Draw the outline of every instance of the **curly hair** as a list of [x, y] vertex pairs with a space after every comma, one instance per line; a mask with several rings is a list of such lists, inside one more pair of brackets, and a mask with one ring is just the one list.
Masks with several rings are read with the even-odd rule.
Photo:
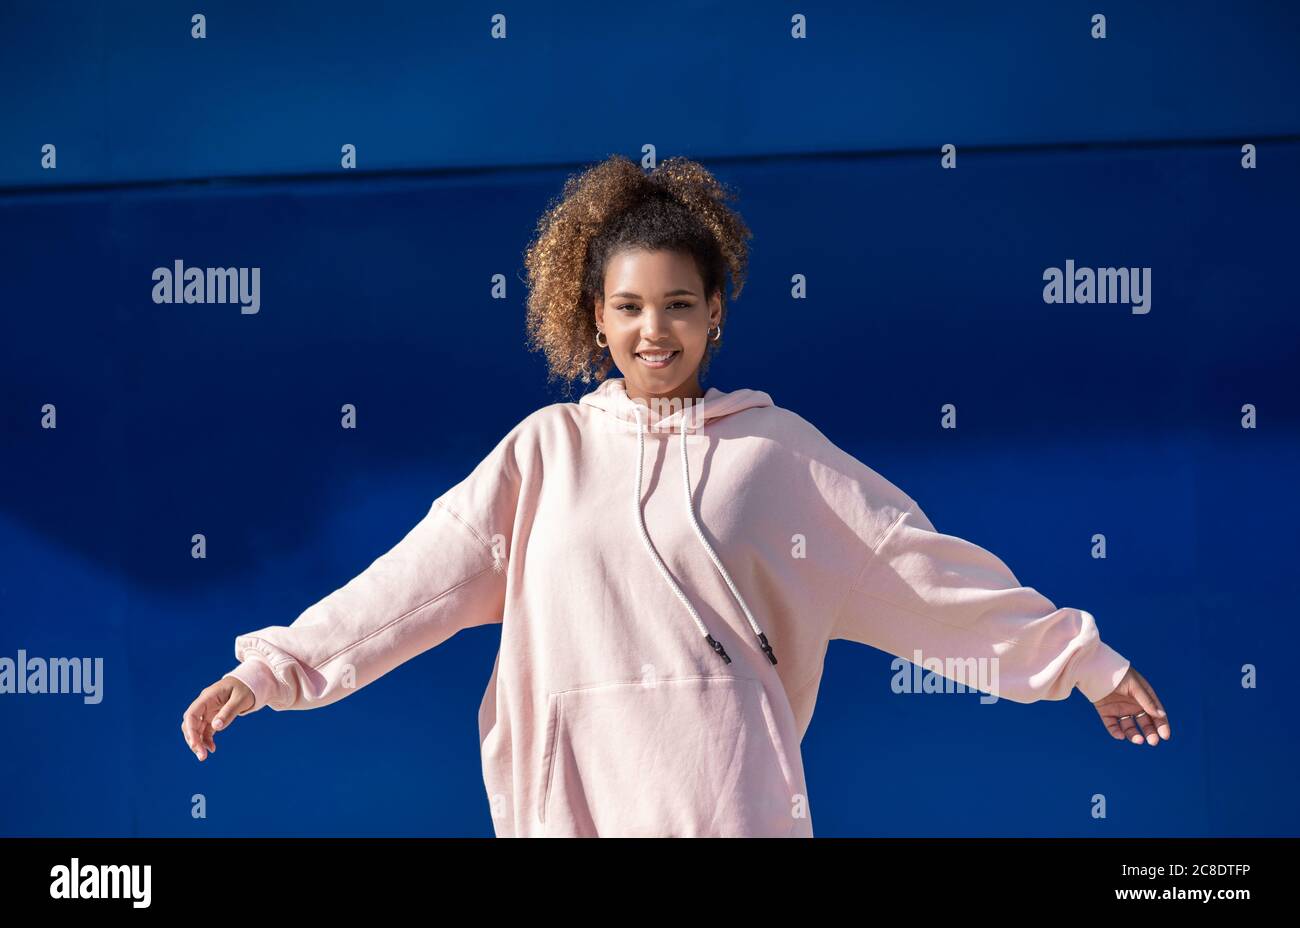
[[[524, 254], [529, 289], [526, 324], [529, 350], [542, 351], [549, 366], [548, 382], [563, 380], [569, 385], [604, 380], [615, 362], [607, 349], [596, 345], [595, 301], [602, 297], [607, 261], [626, 249], [669, 250], [693, 257], [703, 282], [706, 300], [717, 292], [722, 300], [722, 322], [726, 322], [726, 275], [729, 270], [735, 299], [743, 289], [748, 261], [747, 239], [753, 236], [741, 217], [726, 204], [737, 196], [699, 163], [682, 157], [669, 158], [648, 174], [624, 155], [614, 155], [567, 179], [561, 194], [552, 200], [537, 224], [536, 235]], [[709, 340], [698, 371], [701, 379], [721, 341]]]

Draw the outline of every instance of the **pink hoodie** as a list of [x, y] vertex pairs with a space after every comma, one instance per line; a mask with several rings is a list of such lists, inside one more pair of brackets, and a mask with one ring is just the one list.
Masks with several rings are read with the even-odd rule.
[[237, 637], [232, 672], [257, 694], [252, 709], [312, 709], [337, 701], [467, 627], [501, 623], [501, 646], [479, 710], [483, 778], [497, 836], [805, 836], [813, 834], [800, 745], [813, 713], [828, 642], [838, 638], [862, 642], [957, 679], [960, 660], [994, 668], [994, 674], [960, 676], [960, 682], [1017, 702], [1065, 699], [1076, 686], [1093, 702], [1113, 691], [1130, 663], [1101, 640], [1091, 613], [1054, 604], [1017, 580], [1002, 560], [971, 542], [937, 532], [913, 499], [761, 391], [712, 389], [684, 409], [658, 411], [628, 397], [622, 378], [611, 378], [575, 403], [553, 403], [526, 416], [460, 483], [446, 491], [404, 538], [352, 580], [305, 610], [291, 626], [272, 626]]

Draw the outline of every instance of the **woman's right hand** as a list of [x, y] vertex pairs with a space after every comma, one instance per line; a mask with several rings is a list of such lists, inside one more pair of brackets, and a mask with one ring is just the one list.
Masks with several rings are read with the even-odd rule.
[[203, 761], [209, 752], [215, 752], [214, 731], [224, 731], [238, 714], [252, 707], [256, 698], [248, 686], [236, 678], [226, 676], [202, 690], [183, 715], [181, 728], [186, 741], [199, 760]]

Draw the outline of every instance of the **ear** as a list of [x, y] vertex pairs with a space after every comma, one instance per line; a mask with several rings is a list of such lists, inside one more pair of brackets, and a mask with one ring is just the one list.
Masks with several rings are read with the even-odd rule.
[[710, 327], [717, 327], [720, 323], [722, 312], [720, 291], [715, 291], [711, 297], [710, 302], [710, 311], [709, 315], [710, 321]]

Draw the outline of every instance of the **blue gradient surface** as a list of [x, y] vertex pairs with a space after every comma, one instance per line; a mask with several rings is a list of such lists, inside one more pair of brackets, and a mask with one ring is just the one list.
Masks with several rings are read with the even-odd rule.
[[[1296, 634], [1300, 324], [1292, 285], [1300, 172], [1295, 6], [1107, 5], [1110, 39], [1089, 40], [1086, 5], [1011, 3], [996, 8], [811, 5], [808, 41], [789, 40], [788, 6], [711, 3], [612, 11], [594, 4], [534, 4], [509, 15], [509, 40], [489, 40], [489, 7], [208, 4], [209, 40], [188, 38], [189, 6], [13, 3], [0, 10], [0, 207], [5, 305], [0, 321], [0, 655], [103, 657], [106, 689], [98, 706], [73, 695], [0, 694], [0, 835], [492, 835], [478, 752], [477, 711], [499, 641], [498, 627], [470, 629], [335, 705], [307, 712], [263, 712], [237, 721], [202, 765], [183, 744], [179, 717], [198, 691], [233, 666], [234, 635], [292, 619], [386, 551], [519, 420], [539, 406], [578, 398], [548, 390], [542, 357], [524, 351], [522, 253], [537, 217], [574, 169], [612, 153], [697, 156], [738, 194], [753, 234], [750, 275], [704, 385], [761, 388], [917, 499], [937, 528], [994, 550], [1026, 585], [1096, 616], [1104, 637], [1152, 682], [1171, 715], [1174, 738], [1154, 749], [1113, 742], [1082, 694], [1061, 702], [980, 704], [978, 694], [894, 695], [888, 654], [835, 641], [803, 752], [817, 835], [1295, 835], [1300, 821], [1291, 662]], [[234, 305], [152, 303], [153, 268], [186, 265], [261, 267], [261, 311], [246, 316]], [[1152, 308], [1043, 303], [1044, 267], [1151, 266]], [[340, 142], [357, 143], [362, 171], [337, 170]], [[39, 170], [39, 146], [58, 140], [59, 170]], [[1259, 168], [1242, 170], [1240, 143], [1259, 140]], [[958, 144], [958, 170], [938, 168], [938, 145]], [[342, 404], [357, 405], [360, 429], [339, 429]], [[938, 427], [943, 404], [958, 407], [958, 429]], [[44, 403], [57, 405], [58, 429], [39, 428]], [[207, 559], [189, 557], [194, 532], [208, 536]], [[792, 275], [806, 275], [808, 299], [790, 298]], [[1258, 408], [1258, 429], [1239, 427], [1245, 403]], [[1259, 688], [1242, 689], [1242, 665], [1256, 665]], [[1107, 535], [1107, 559], [1089, 556], [1097, 532]], [[491, 299], [492, 275], [506, 276], [507, 298]], [[206, 797], [207, 818], [190, 817], [194, 795]], [[1107, 818], [1091, 817], [1094, 795], [1106, 796]]]

